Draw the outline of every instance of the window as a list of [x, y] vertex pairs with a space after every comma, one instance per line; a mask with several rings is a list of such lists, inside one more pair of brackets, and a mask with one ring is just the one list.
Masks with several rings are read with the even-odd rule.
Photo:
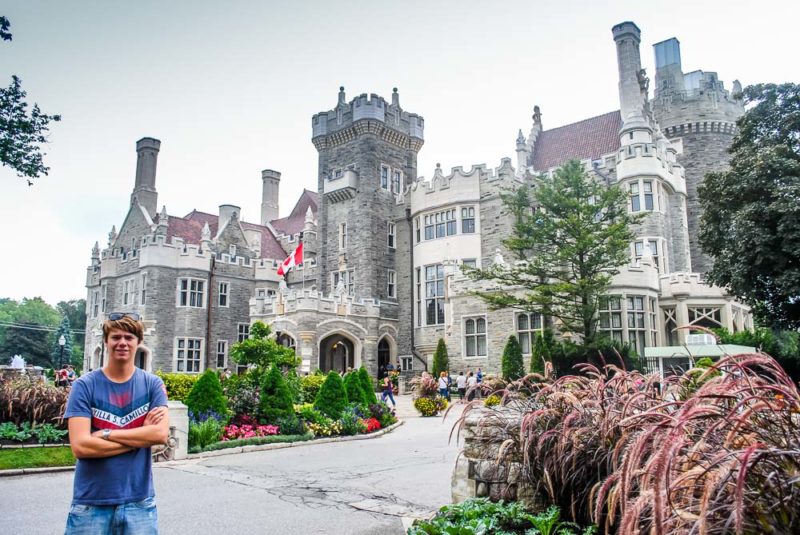
[[536, 337], [540, 335], [543, 331], [543, 318], [541, 314], [535, 313], [521, 313], [517, 315], [516, 328], [517, 326], [517, 334], [523, 354], [530, 355], [536, 341]]
[[146, 294], [147, 276], [147, 272], [143, 272], [141, 275], [141, 284], [140, 305], [146, 305]]
[[202, 339], [198, 338], [178, 338], [176, 346], [176, 372], [197, 373], [201, 371], [201, 361]]
[[482, 317], [480, 318], [469, 318], [465, 320], [465, 355], [467, 358], [472, 357], [483, 357], [487, 356], [486, 332], [486, 319]]
[[425, 240], [430, 240], [434, 238], [434, 230], [433, 215], [424, 215], [425, 227]]
[[656, 299], [652, 297], [648, 299], [649, 305], [648, 311], [649, 315], [649, 322], [650, 336], [651, 346], [658, 346], [658, 333], [657, 310]]
[[446, 236], [455, 235], [457, 230], [456, 209], [452, 209], [424, 216], [425, 220], [425, 239], [428, 240], [436, 238], [441, 238]]
[[101, 285], [101, 294], [102, 298], [101, 303], [101, 311], [102, 313], [106, 313], [107, 309], [107, 286], [108, 285], [105, 284]]
[[91, 317], [96, 318], [99, 312], [99, 308], [100, 292], [96, 290], [92, 292], [91, 303]]
[[129, 305], [133, 304], [135, 297], [135, 284], [134, 279], [128, 279], [123, 282], [123, 288], [122, 305]]
[[344, 250], [347, 245], [347, 223], [340, 223], [339, 228], [339, 249]]
[[599, 305], [599, 330], [607, 333], [610, 338], [615, 341], [622, 342], [622, 322], [621, 299], [618, 295], [600, 297]]
[[191, 278], [183, 278], [179, 280], [179, 299], [178, 306], [183, 307], [204, 308], [204, 287], [205, 281]]
[[409, 356], [400, 357], [401, 370], [404, 371], [412, 371], [413, 369], [413, 357]]
[[664, 325], [665, 329], [666, 342], [668, 346], [675, 346], [680, 345], [677, 328], [676, 309], [674, 308], [664, 308], [663, 311], [665, 317], [665, 321]]
[[473, 258], [469, 259], [463, 259], [462, 261], [462, 265], [465, 266], [472, 268], [476, 268], [477, 266], [477, 260]]
[[634, 244], [634, 254], [636, 260], [640, 260], [644, 255], [644, 244], [646, 241], [649, 245], [650, 253], [653, 258], [654, 265], [659, 272], [661, 271], [660, 256], [659, 254], [658, 239], [648, 239], [646, 240], [637, 240]]
[[219, 282], [218, 291], [218, 306], [223, 307], [229, 307], [229, 282]]
[[420, 225], [420, 218], [418, 217], [416, 218], [415, 219], [415, 230], [416, 242], [419, 243], [420, 241], [421, 234]]
[[239, 323], [238, 326], [237, 338], [237, 342], [242, 342], [249, 338], [250, 325], [247, 323]]
[[721, 318], [721, 310], [717, 307], [700, 307], [696, 308], [689, 308], [689, 321], [690, 325], [697, 325], [711, 329], [722, 327]]
[[231, 257], [235, 257], [237, 252], [237, 250], [236, 245], [233, 244], [229, 246], [229, 254]]
[[333, 180], [341, 178], [343, 175], [343, 170], [341, 169], [336, 169], [331, 172], [331, 178], [329, 179]]
[[627, 296], [626, 300], [627, 316], [628, 340], [631, 345], [638, 355], [643, 355], [643, 351], [646, 344], [645, 313], [644, 306], [645, 298], [642, 296]]
[[349, 270], [345, 271], [336, 272], [332, 273], [332, 285], [335, 290], [338, 286], [340, 281], [341, 281], [348, 295], [354, 295], [354, 270]]
[[390, 298], [396, 298], [396, 274], [394, 270], [387, 270], [387, 296]]
[[633, 212], [639, 212], [641, 208], [640, 204], [639, 187], [638, 182], [634, 182], [629, 185], [631, 210]]
[[396, 238], [396, 227], [394, 223], [387, 223], [387, 244], [389, 248], [395, 248]]
[[643, 188], [645, 204], [645, 210], [650, 211], [654, 211], [653, 182], [649, 180], [645, 180], [643, 183]]
[[462, 223], [461, 228], [461, 232], [465, 234], [468, 233], [475, 233], [475, 211], [474, 207], [462, 207], [461, 210], [461, 219]]
[[422, 318], [421, 305], [422, 301], [421, 288], [421, 268], [416, 268], [415, 272], [416, 280], [416, 303], [417, 301], [416, 316], [417, 320], [416, 325], [421, 326], [422, 322]]
[[216, 369], [223, 369], [227, 367], [228, 343], [225, 339], [217, 341], [216, 360]]
[[444, 324], [444, 272], [442, 263], [434, 265], [425, 266], [426, 308], [426, 325], [439, 325]]
[[389, 175], [390, 171], [388, 167], [384, 165], [381, 165], [380, 172], [380, 184], [382, 189], [387, 190], [389, 189]]
[[400, 193], [401, 184], [402, 180], [402, 172], [398, 170], [394, 170], [392, 177], [392, 192], [396, 194]]

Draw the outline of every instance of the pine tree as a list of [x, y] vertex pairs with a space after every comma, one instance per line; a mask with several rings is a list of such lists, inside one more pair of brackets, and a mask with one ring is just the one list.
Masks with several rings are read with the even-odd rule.
[[371, 378], [367, 370], [363, 365], [358, 369], [358, 373], [365, 403], [369, 405], [376, 403], [375, 389]]
[[[62, 365], [71, 363], [73, 341], [72, 338], [70, 323], [68, 317], [64, 315], [56, 333], [55, 334], [53, 348], [51, 352], [51, 360], [55, 366], [61, 367]], [[62, 335], [66, 341], [62, 351], [59, 340]]]
[[516, 336], [510, 335], [504, 349], [502, 360], [502, 375], [505, 380], [510, 381], [517, 380], [525, 375], [521, 348], [518, 340]]
[[259, 416], [265, 423], [274, 424], [280, 419], [294, 416], [294, 410], [291, 391], [284, 377], [280, 370], [276, 365], [272, 365], [269, 371], [264, 378], [261, 390], [259, 409]]
[[347, 373], [344, 378], [344, 387], [347, 395], [348, 403], [358, 403], [359, 405], [363, 405], [365, 400], [363, 388], [357, 371], [352, 371], [354, 372]]
[[331, 418], [337, 421], [341, 416], [343, 411], [347, 403], [347, 399], [342, 379], [340, 375], [334, 371], [328, 373], [325, 381], [320, 389], [314, 402], [314, 408]]
[[218, 376], [215, 371], [207, 369], [195, 383], [185, 400], [189, 412], [197, 416], [202, 415], [210, 411], [216, 413], [221, 419], [227, 419], [228, 414], [227, 407], [227, 400], [224, 395]]
[[545, 371], [545, 362], [552, 362], [553, 358], [553, 349], [556, 345], [555, 337], [551, 329], [546, 329], [541, 333], [537, 334], [533, 346], [530, 367], [530, 372], [544, 375]]
[[443, 371], [447, 372], [449, 368], [447, 349], [445, 342], [442, 338], [440, 338], [435, 351], [433, 359], [433, 366], [432, 373], [434, 378], [438, 378], [441, 372]]

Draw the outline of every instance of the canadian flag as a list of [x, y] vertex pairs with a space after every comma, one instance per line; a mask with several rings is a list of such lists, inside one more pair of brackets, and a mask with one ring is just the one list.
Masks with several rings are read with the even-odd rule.
[[295, 250], [284, 260], [282, 264], [278, 267], [277, 274], [282, 276], [288, 273], [289, 270], [293, 267], [295, 267], [303, 263], [303, 243], [301, 242]]

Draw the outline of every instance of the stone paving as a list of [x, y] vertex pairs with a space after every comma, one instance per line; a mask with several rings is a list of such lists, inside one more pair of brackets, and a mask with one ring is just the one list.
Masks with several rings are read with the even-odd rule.
[[[398, 414], [406, 423], [389, 434], [369, 440], [307, 445], [285, 449], [232, 455], [155, 465], [154, 474], [161, 534], [245, 532], [299, 534], [402, 534], [410, 518], [430, 515], [440, 506], [450, 502], [450, 481], [459, 446], [448, 440], [452, 426], [460, 412], [459, 406], [445, 418], [419, 418], [412, 407], [410, 396], [398, 396]], [[71, 495], [72, 472], [62, 472], [3, 478], [3, 521], [0, 533], [62, 534]]]

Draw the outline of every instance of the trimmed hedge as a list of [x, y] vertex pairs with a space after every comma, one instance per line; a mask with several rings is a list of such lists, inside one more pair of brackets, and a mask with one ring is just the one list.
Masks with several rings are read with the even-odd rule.
[[167, 392], [168, 400], [175, 400], [183, 402], [189, 394], [198, 379], [198, 375], [192, 375], [180, 373], [165, 373], [160, 370], [155, 373], [164, 382]]
[[351, 403], [356, 403], [364, 406], [365, 398], [360, 378], [357, 372], [350, 372], [344, 376], [343, 382], [348, 402]]
[[375, 387], [373, 382], [367, 370], [363, 365], [358, 369], [358, 374], [364, 395], [364, 398], [367, 405], [373, 404], [376, 402]]
[[227, 418], [228, 414], [227, 405], [227, 401], [223, 393], [222, 387], [218, 377], [215, 371], [208, 368], [200, 377], [194, 385], [186, 398], [185, 404], [187, 405], [189, 412], [198, 415], [212, 411], [216, 413], [223, 418]]
[[275, 435], [235, 440], [217, 442], [202, 448], [192, 448], [188, 453], [197, 453], [227, 449], [244, 446], [259, 445], [278, 443], [290, 443], [306, 441], [313, 439], [315, 434], [309, 432], [301, 435]]
[[314, 402], [314, 408], [318, 410], [330, 418], [337, 420], [342, 417], [342, 413], [347, 403], [347, 399], [342, 378], [337, 372], [331, 370], [328, 374]]
[[281, 418], [294, 417], [294, 409], [292, 395], [290, 390], [283, 375], [278, 367], [273, 365], [264, 378], [261, 390], [259, 409], [259, 416], [266, 423], [273, 424], [277, 424]]

